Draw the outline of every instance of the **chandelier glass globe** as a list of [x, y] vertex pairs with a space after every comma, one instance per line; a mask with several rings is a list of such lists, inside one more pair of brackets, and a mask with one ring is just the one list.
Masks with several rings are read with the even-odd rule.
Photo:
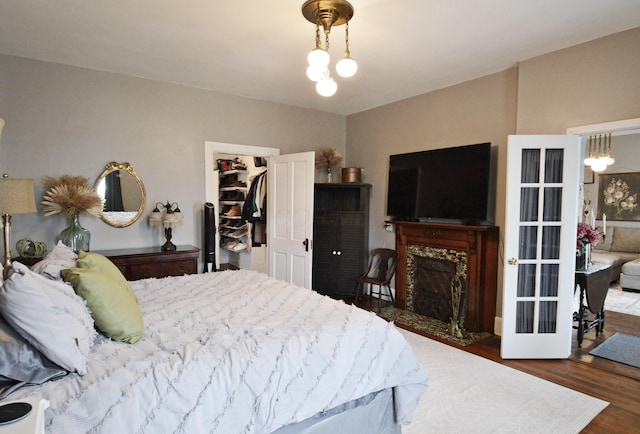
[[613, 164], [615, 163], [615, 159], [608, 155], [606, 156], [601, 157], [598, 159], [604, 163], [604, 164], [608, 166]]
[[357, 63], [353, 59], [349, 57], [345, 57], [339, 61], [336, 65], [336, 70], [338, 74], [342, 77], [348, 78], [353, 76], [357, 71]]
[[316, 91], [322, 96], [328, 97], [334, 95], [337, 90], [337, 84], [331, 77], [327, 77], [320, 80], [316, 83]]
[[326, 67], [322, 68], [320, 68], [313, 66], [308, 66], [308, 67], [306, 71], [307, 77], [312, 81], [316, 82], [320, 80], [324, 77], [328, 75], [328, 70]]
[[600, 172], [604, 171], [607, 167], [607, 166], [602, 160], [601, 162], [599, 158], [595, 163], [591, 165], [592, 170], [595, 172]]
[[320, 48], [316, 48], [310, 52], [307, 59], [309, 66], [320, 68], [326, 68], [330, 61], [330, 56], [328, 52]]

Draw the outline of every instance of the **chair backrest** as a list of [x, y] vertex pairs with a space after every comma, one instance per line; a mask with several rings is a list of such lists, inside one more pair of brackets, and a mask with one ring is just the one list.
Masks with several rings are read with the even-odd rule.
[[371, 249], [368, 268], [365, 274], [367, 280], [373, 280], [385, 284], [390, 282], [395, 272], [398, 260], [398, 254], [394, 249], [381, 248]]

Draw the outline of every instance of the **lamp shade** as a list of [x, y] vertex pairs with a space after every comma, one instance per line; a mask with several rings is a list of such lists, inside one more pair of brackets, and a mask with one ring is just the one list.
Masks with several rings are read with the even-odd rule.
[[162, 225], [163, 219], [163, 213], [157, 209], [155, 209], [150, 213], [149, 218], [149, 222], [151, 226], [158, 227]]
[[6, 174], [0, 181], [0, 214], [11, 214], [33, 213], [37, 212], [34, 193], [34, 179], [28, 179], [8, 178]]

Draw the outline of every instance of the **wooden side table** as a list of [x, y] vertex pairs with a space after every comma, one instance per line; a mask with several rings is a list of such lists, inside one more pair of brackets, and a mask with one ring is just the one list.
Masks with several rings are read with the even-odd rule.
[[120, 270], [127, 280], [136, 280], [153, 277], [157, 278], [197, 273], [197, 263], [200, 250], [194, 246], [185, 245], [177, 247], [176, 251], [162, 251], [159, 247], [137, 248], [120, 249], [97, 251], [96, 252], [110, 259]]
[[[596, 327], [596, 336], [604, 330], [605, 320], [604, 304], [609, 287], [612, 268], [610, 264], [593, 263], [589, 270], [576, 270], [575, 275], [575, 282], [580, 288], [580, 295], [578, 312], [574, 312], [572, 320], [577, 321], [577, 334], [578, 346], [581, 347], [584, 335], [587, 332], [592, 328]], [[590, 321], [585, 319], [589, 312], [596, 314], [595, 319]]]

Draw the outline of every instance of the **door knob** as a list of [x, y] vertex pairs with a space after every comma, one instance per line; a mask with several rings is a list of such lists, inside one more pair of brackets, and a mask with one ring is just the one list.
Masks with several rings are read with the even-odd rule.
[[508, 264], [511, 265], [516, 265], [517, 263], [517, 259], [512, 257], [508, 259]]

